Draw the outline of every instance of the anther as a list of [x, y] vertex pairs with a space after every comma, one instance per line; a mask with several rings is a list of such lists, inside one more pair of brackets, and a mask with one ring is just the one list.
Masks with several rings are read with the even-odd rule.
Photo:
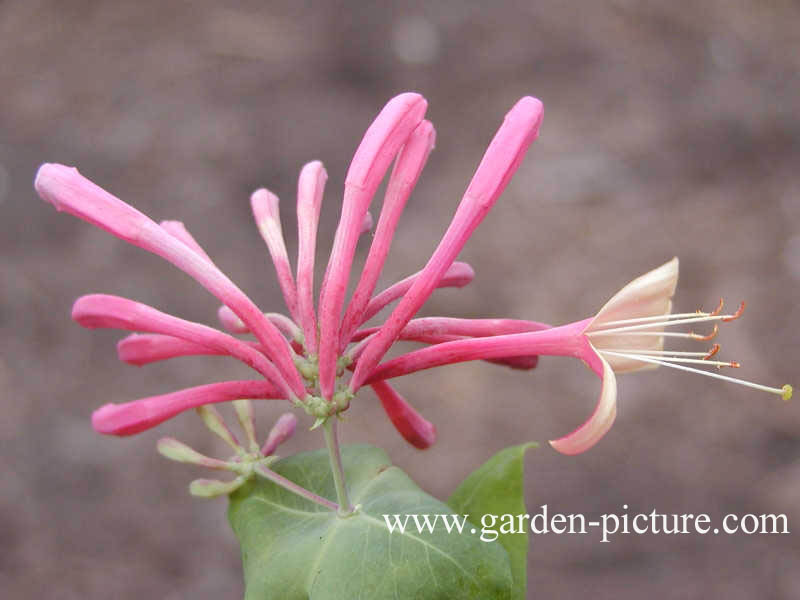
[[720, 315], [724, 305], [724, 301], [722, 297], [721, 297], [717, 306], [714, 311], [710, 312], [708, 316], [715, 316]]
[[703, 341], [708, 341], [712, 339], [717, 335], [719, 328], [715, 322], [712, 332], [709, 334], [704, 336], [694, 332], [690, 332], [689, 337], [692, 339]]
[[729, 322], [738, 319], [742, 314], [745, 308], [745, 303], [743, 300], [736, 312], [732, 315], [728, 317], [722, 318], [722, 322]]
[[712, 357], [718, 353], [721, 347], [718, 343], [715, 343], [705, 356], [703, 356], [703, 360], [707, 360]]
[[715, 365], [719, 371], [720, 370], [725, 367], [734, 368], [738, 368], [740, 367], [740, 363], [733, 361], [731, 361], [727, 363], [718, 363]]

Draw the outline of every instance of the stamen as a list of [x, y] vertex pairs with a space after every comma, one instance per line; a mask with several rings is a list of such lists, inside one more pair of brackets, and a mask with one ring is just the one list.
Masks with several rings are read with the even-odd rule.
[[707, 341], [712, 339], [718, 334], [718, 325], [715, 324], [714, 329], [711, 333], [705, 336], [692, 332], [687, 333], [679, 332], [658, 331], [654, 332], [646, 331], [627, 331], [618, 333], [611, 331], [598, 331], [588, 332], [586, 336], [600, 336], [606, 334], [617, 336], [632, 336], [636, 337], [643, 336], [671, 337]]
[[698, 357], [705, 357], [712, 356], [705, 352], [672, 351], [664, 350], [649, 350], [627, 349], [615, 349], [614, 351], [622, 353], [637, 354], [661, 356], [675, 356]]
[[[603, 333], [614, 333], [628, 331], [632, 331], [657, 327], [667, 327], [682, 324], [720, 320], [727, 322], [736, 319], [741, 313], [741, 309], [733, 315], [717, 316], [706, 315], [696, 316], [689, 318], [683, 318], [672, 320], [662, 320], [662, 321], [611, 328], [612, 329], [601, 329], [588, 332], [588, 335]], [[607, 325], [601, 325], [602, 328]], [[668, 316], [664, 315], [662, 318]]]
[[[700, 359], [695, 359], [679, 357], [665, 356], [657, 358], [659, 360], [676, 363], [686, 363], [699, 364], [718, 367], [717, 368], [727, 367], [734, 368], [740, 368], [740, 363], [733, 361], [724, 362], [722, 361], [713, 361], [702, 358]], [[632, 353], [628, 356], [633, 357], [637, 355]]]
[[718, 353], [721, 347], [718, 343], [715, 343], [712, 347], [704, 357], [704, 359], [706, 359], [710, 358]]
[[692, 339], [702, 341], [708, 341], [714, 338], [718, 334], [719, 328], [715, 322], [713, 331], [709, 335], [703, 336], [692, 331], [688, 336]]
[[628, 354], [605, 350], [599, 350], [600, 353], [649, 363], [691, 372], [734, 383], [780, 396], [785, 400], [791, 399], [792, 391], [792, 387], [787, 384], [780, 388], [775, 388], [707, 371], [668, 362], [650, 357], [636, 354]]
[[[632, 357], [636, 355], [642, 355], [665, 361], [676, 362], [700, 364], [714, 366], [719, 368], [725, 367], [740, 368], [740, 363], [733, 361], [724, 362], [716, 361], [708, 361], [709, 353], [699, 352], [681, 352], [662, 350], [638, 350], [634, 349], [628, 350], [614, 349], [613, 352], [617, 352], [621, 354], [625, 354]], [[599, 350], [603, 352], [607, 350]]]
[[[724, 301], [722, 297], [721, 297], [718, 305], [715, 309], [715, 310], [710, 313], [708, 313], [712, 316], [715, 316], [720, 315], [724, 305]], [[700, 312], [702, 311], [697, 311]]]
[[688, 313], [663, 314], [647, 317], [642, 317], [620, 320], [605, 322], [597, 326], [600, 327], [615, 327], [619, 325], [637, 324], [641, 323], [662, 321], [667, 320], [700, 317], [716, 316], [716, 312], [708, 313], [700, 311]]
[[745, 303], [743, 300], [736, 312], [732, 315], [727, 317], [723, 317], [722, 320], [724, 322], [729, 322], [738, 319], [742, 314], [745, 308]]

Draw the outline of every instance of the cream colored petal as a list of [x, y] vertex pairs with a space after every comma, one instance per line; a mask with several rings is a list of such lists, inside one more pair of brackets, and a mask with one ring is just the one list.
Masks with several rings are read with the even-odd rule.
[[602, 356], [597, 354], [603, 366], [602, 387], [597, 404], [593, 413], [585, 423], [571, 433], [561, 438], [549, 442], [553, 448], [564, 454], [571, 455], [582, 453], [598, 442], [610, 429], [616, 417], [616, 405], [617, 387], [614, 372], [609, 364]]
[[[672, 306], [671, 300], [677, 286], [679, 261], [676, 257], [662, 266], [639, 277], [628, 284], [612, 297], [597, 314], [587, 329], [587, 333], [601, 330], [604, 324], [617, 321], [670, 314]], [[592, 344], [599, 350], [630, 350], [634, 351], [663, 349], [663, 337], [648, 335], [596, 335], [592, 335]], [[620, 357], [609, 357], [609, 363], [616, 373], [629, 372], [654, 367], [641, 362]], [[647, 332], [659, 332], [664, 328], [647, 328]]]

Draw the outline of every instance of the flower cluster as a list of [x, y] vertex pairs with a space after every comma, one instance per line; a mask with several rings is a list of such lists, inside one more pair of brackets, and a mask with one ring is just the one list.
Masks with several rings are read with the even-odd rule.
[[[316, 306], [314, 294], [316, 235], [327, 172], [319, 161], [306, 164], [300, 173], [297, 196], [298, 245], [296, 269], [292, 270], [282, 232], [278, 198], [266, 189], [257, 190], [251, 197], [253, 215], [273, 261], [289, 314], [264, 313], [217, 266], [182, 224], [173, 220], [157, 223], [80, 175], [74, 168], [53, 164], [42, 165], [34, 182], [38, 194], [53, 205], [165, 259], [194, 278], [222, 302], [218, 317], [225, 331], [176, 317], [135, 301], [108, 295], [89, 295], [76, 300], [72, 318], [87, 328], [115, 328], [134, 332], [118, 344], [119, 357], [130, 364], [141, 365], [178, 356], [215, 354], [233, 356], [259, 373], [261, 379], [219, 382], [121, 404], [108, 404], [95, 411], [92, 425], [103, 434], [127, 435], [146, 430], [189, 408], [242, 399], [286, 399], [323, 424], [346, 409], [361, 386], [371, 385], [398, 431], [418, 449], [430, 446], [437, 431], [386, 381], [394, 377], [443, 364], [482, 359], [519, 369], [532, 369], [541, 354], [580, 357], [603, 381], [597, 408], [586, 423], [570, 434], [550, 443], [559, 451], [570, 454], [585, 451], [606, 433], [616, 416], [616, 374], [662, 364], [697, 371], [680, 363], [698, 363], [718, 367], [736, 364], [708, 361], [713, 352], [669, 352], [662, 350], [667, 326], [698, 321], [726, 321], [738, 316], [715, 313], [669, 314], [678, 274], [677, 258], [632, 282], [610, 300], [595, 317], [560, 327], [514, 319], [413, 318], [437, 287], [467, 285], [475, 275], [469, 265], [455, 261], [466, 242], [499, 197], [538, 134], [543, 112], [540, 101], [525, 96], [512, 108], [490, 144], [443, 237], [424, 268], [379, 293], [375, 291], [398, 221], [435, 142], [435, 128], [424, 119], [427, 103], [419, 94], [405, 93], [390, 100], [366, 132], [347, 173], [340, 219]], [[349, 302], [345, 298], [359, 236], [372, 227], [369, 204], [394, 161], [368, 256]], [[380, 363], [396, 340], [412, 340], [429, 346]], [[366, 328], [364, 323], [393, 302], [398, 302], [382, 326]], [[792, 390], [758, 387], [788, 397]], [[235, 336], [248, 333], [256, 338], [252, 341]], [[704, 339], [694, 333], [677, 335]]]
[[[297, 418], [291, 413], [286, 413], [280, 416], [270, 431], [264, 444], [260, 447], [256, 440], [253, 404], [250, 400], [242, 399], [233, 401], [237, 419], [246, 439], [246, 444], [241, 443], [227, 425], [224, 419], [213, 406], [199, 406], [197, 411], [207, 428], [225, 442], [236, 453], [229, 461], [207, 457], [174, 438], [166, 437], [159, 440], [157, 450], [165, 457], [176, 462], [187, 463], [211, 469], [233, 472], [237, 478], [227, 482], [209, 479], [199, 479], [192, 482], [189, 489], [193, 495], [203, 497], [214, 497], [235, 491], [256, 473], [266, 478], [276, 481], [283, 478], [268, 467], [278, 459], [274, 454], [280, 444], [292, 436], [296, 428]], [[284, 481], [278, 481], [281, 485], [285, 485]]]
[[[292, 271], [281, 229], [278, 197], [263, 188], [250, 197], [254, 217], [271, 255], [290, 316], [264, 312], [221, 271], [184, 226], [175, 220], [157, 223], [80, 175], [76, 169], [52, 163], [41, 166], [34, 184], [39, 195], [51, 204], [165, 259], [194, 278], [223, 303], [218, 315], [226, 332], [170, 315], [138, 302], [114, 296], [96, 294], [78, 298], [72, 310], [73, 319], [87, 328], [115, 328], [135, 332], [117, 345], [121, 360], [139, 365], [184, 355], [224, 354], [238, 359], [258, 372], [262, 379], [214, 383], [122, 404], [108, 404], [95, 411], [92, 424], [101, 434], [130, 435], [146, 430], [189, 408], [239, 399], [286, 399], [322, 422], [347, 409], [355, 393], [370, 378], [385, 353], [436, 288], [467, 285], [475, 275], [469, 265], [454, 261], [465, 243], [502, 192], [539, 130], [543, 105], [534, 98], [524, 97], [511, 109], [489, 147], [445, 235], [425, 268], [379, 293], [374, 292], [398, 222], [435, 141], [434, 127], [423, 118], [428, 103], [418, 94], [407, 93], [391, 99], [368, 129], [347, 172], [341, 216], [315, 311], [313, 280], [318, 220], [327, 175], [320, 161], [308, 163], [300, 173], [297, 198], [298, 244], [296, 272]], [[371, 384], [398, 430], [414, 445], [423, 449], [435, 440], [435, 429], [388, 383], [376, 379]], [[345, 308], [345, 293], [359, 236], [372, 225], [368, 210], [376, 189], [394, 161], [368, 257], [352, 297]], [[383, 308], [400, 300], [383, 326], [365, 338], [360, 327]], [[255, 341], [242, 340], [232, 334], [253, 333]]]

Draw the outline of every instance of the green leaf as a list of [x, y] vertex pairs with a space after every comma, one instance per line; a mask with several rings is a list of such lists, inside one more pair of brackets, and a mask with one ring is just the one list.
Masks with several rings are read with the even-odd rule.
[[[268, 481], [257, 478], [251, 480], [230, 496], [229, 520], [241, 544], [246, 588], [245, 600], [357, 600], [408, 599], [428, 600], [511, 599], [512, 579], [508, 556], [502, 546], [480, 541], [467, 524], [462, 533], [448, 533], [440, 521], [431, 531], [418, 532], [410, 517], [404, 534], [396, 529], [391, 534], [383, 516], [416, 514], [451, 515], [453, 509], [421, 490], [403, 471], [391, 465], [385, 453], [378, 448], [362, 445], [343, 447], [343, 462], [352, 502], [360, 507], [356, 514], [343, 518]], [[324, 450], [296, 455], [277, 462], [272, 466], [276, 472], [324, 497], [336, 498], [327, 454]]]
[[[524, 454], [528, 448], [538, 447], [537, 443], [531, 442], [502, 450], [473, 472], [462, 482], [449, 499], [448, 503], [457, 513], [470, 514], [470, 519], [473, 523], [487, 526], [499, 534], [497, 541], [504, 547], [509, 556], [514, 584], [512, 597], [516, 600], [524, 600], [526, 596], [527, 579], [526, 574], [526, 562], [528, 547], [528, 531], [526, 527], [518, 527], [519, 523], [516, 519], [510, 524], [507, 519], [504, 533], [502, 515], [520, 515], [526, 513], [524, 498]], [[492, 518], [487, 516], [487, 523], [483, 523], [483, 514], [499, 517], [495, 523], [491, 523]], [[513, 525], [513, 531], [523, 530], [518, 533], [509, 533], [508, 525]]]

